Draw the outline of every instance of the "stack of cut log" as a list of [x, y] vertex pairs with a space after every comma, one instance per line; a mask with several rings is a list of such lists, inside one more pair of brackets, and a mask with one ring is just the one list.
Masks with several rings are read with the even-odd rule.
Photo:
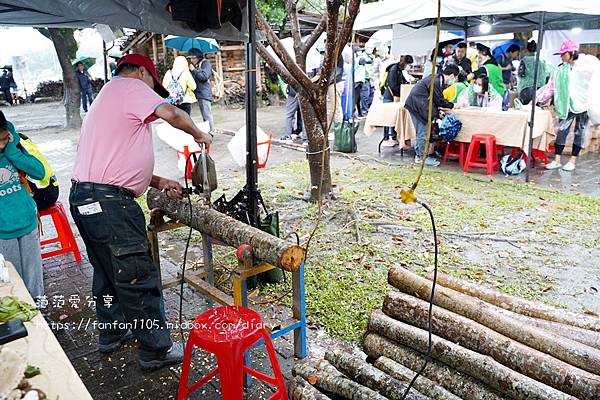
[[225, 105], [230, 105], [243, 104], [245, 101], [245, 88], [243, 82], [237, 81], [224, 81], [224, 94], [223, 101]]
[[[502, 399], [529, 400], [600, 399], [600, 318], [596, 315], [580, 314], [517, 298], [439, 273], [435, 292], [432, 319], [432, 340], [431, 359], [406, 399], [428, 398], [439, 399], [497, 400]], [[323, 399], [327, 397], [353, 399], [402, 399], [403, 389], [422, 367], [428, 348], [429, 299], [433, 282], [400, 267], [389, 270], [388, 281], [397, 290], [386, 295], [382, 311], [375, 311], [369, 321], [363, 344], [369, 362], [338, 351], [327, 353], [326, 359], [329, 363], [320, 362], [297, 365], [294, 370], [295, 377], [289, 394], [294, 399]]]

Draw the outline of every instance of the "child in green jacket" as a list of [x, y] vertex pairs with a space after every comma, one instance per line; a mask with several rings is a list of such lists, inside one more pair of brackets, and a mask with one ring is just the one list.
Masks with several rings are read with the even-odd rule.
[[41, 254], [38, 231], [38, 216], [35, 202], [20, 178], [20, 171], [35, 179], [44, 179], [45, 171], [43, 164], [18, 145], [20, 140], [12, 124], [6, 120], [4, 115], [0, 110], [0, 252], [6, 260], [12, 263], [22, 278], [31, 295], [35, 298], [43, 295], [43, 274], [41, 264]]

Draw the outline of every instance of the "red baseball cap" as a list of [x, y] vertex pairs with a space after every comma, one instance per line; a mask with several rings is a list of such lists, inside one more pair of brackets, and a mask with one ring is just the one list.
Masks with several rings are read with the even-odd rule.
[[167, 98], [169, 96], [169, 92], [163, 87], [158, 77], [154, 64], [150, 58], [139, 54], [129, 54], [124, 56], [119, 60], [117, 64], [117, 68], [122, 65], [127, 64], [142, 66], [149, 71], [153, 78], [155, 83], [154, 87], [154, 91], [163, 98]]

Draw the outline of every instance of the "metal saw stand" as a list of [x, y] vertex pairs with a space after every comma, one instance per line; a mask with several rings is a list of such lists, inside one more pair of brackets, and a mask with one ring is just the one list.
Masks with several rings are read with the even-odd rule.
[[[259, 274], [277, 268], [273, 265], [264, 263], [255, 265], [252, 256], [252, 251], [249, 245], [241, 245], [237, 252], [239, 264], [232, 275], [233, 298], [215, 287], [214, 278], [212, 244], [224, 244], [215, 241], [207, 235], [202, 234], [204, 262], [204, 268], [197, 271], [186, 271], [183, 281], [193, 287], [202, 294], [222, 305], [232, 305], [248, 307], [248, 294], [246, 280]], [[292, 272], [292, 294], [293, 298], [292, 313], [292, 318], [271, 331], [270, 335], [273, 340], [289, 333], [294, 332], [294, 353], [297, 358], [305, 358], [307, 353], [305, 286], [304, 269], [304, 262], [297, 271]], [[151, 216], [147, 231], [153, 261], [161, 276], [158, 233], [188, 226], [174, 221], [164, 221], [162, 213], [156, 213]], [[176, 287], [181, 284], [181, 274], [177, 277], [161, 283], [162, 289]]]

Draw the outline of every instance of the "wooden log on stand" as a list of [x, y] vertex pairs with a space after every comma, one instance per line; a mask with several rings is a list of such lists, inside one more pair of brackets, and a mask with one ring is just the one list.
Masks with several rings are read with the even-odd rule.
[[[374, 366], [389, 375], [397, 379], [410, 383], [416, 374], [417, 373], [401, 364], [385, 356], [381, 356], [374, 362]], [[413, 387], [425, 395], [435, 400], [461, 400], [461, 398], [453, 394], [442, 387], [437, 385], [427, 378], [423, 376], [419, 376], [415, 381]]]
[[[432, 316], [433, 333], [469, 349], [488, 356], [510, 368], [520, 373], [553, 387], [558, 390], [586, 400], [592, 400], [600, 394], [600, 377], [575, 367], [544, 353], [524, 345], [480, 324], [444, 309], [434, 306]], [[383, 312], [390, 317], [426, 330], [428, 325], [429, 303], [403, 293], [393, 292], [387, 295], [384, 301]]]
[[[432, 339], [432, 357], [460, 371], [479, 379], [492, 387], [516, 400], [574, 400], [575, 398], [534, 380], [511, 369], [497, 362], [492, 358], [467, 349], [433, 334]], [[386, 315], [382, 312], [376, 312], [371, 315], [368, 325], [368, 330], [389, 338], [399, 343], [421, 352], [426, 352], [428, 347], [428, 335], [426, 331], [398, 321]]]
[[316, 368], [312, 366], [307, 362], [303, 362], [295, 365], [292, 372], [296, 376], [300, 376], [315, 386], [325, 391], [349, 400], [387, 400], [376, 392], [353, 381], [343, 376], [331, 374], [324, 371], [320, 371]]
[[[394, 378], [361, 359], [339, 350], [327, 351], [325, 357], [330, 363], [340, 371], [351, 379], [377, 392], [391, 400], [404, 400], [403, 396], [407, 388], [407, 384]], [[425, 400], [429, 398], [420, 393], [416, 388], [412, 388], [405, 398], [407, 400]]]
[[[441, 386], [461, 398], [471, 400], [508, 400], [503, 396], [476, 379], [467, 374], [458, 371], [436, 360], [431, 359], [424, 370], [422, 376], [426, 377], [436, 384]], [[425, 360], [424, 355], [378, 334], [369, 332], [365, 337], [363, 341], [363, 349], [370, 357], [375, 358], [382, 356], [387, 357], [409, 368], [413, 371], [419, 371]]]
[[[600, 351], [580, 343], [546, 331], [523, 324], [498, 312], [498, 307], [480, 300], [442, 286], [437, 286], [435, 291], [434, 304], [475, 321], [504, 335], [538, 350], [551, 355], [567, 363], [598, 375], [600, 374]], [[388, 282], [401, 291], [418, 297], [422, 299], [429, 299], [431, 290], [431, 282], [401, 267], [395, 267], [390, 269], [388, 276]]]
[[147, 203], [150, 210], [159, 209], [169, 217], [227, 244], [236, 248], [243, 244], [248, 244], [252, 247], [254, 256], [257, 260], [269, 263], [290, 272], [296, 271], [300, 266], [304, 258], [305, 250], [300, 247], [241, 222], [215, 210], [199, 204], [192, 204], [191, 215], [187, 199], [183, 201], [170, 199], [162, 191], [152, 188], [147, 193]]
[[[576, 313], [552, 307], [541, 303], [518, 298], [503, 293], [492, 289], [482, 287], [473, 283], [458, 279], [442, 273], [438, 273], [437, 279], [437, 283], [445, 287], [480, 299], [497, 306], [527, 316], [557, 322], [595, 331], [600, 333], [600, 318], [589, 315]], [[432, 274], [427, 278], [432, 280]]]
[[329, 397], [322, 393], [311, 385], [303, 377], [297, 376], [292, 379], [288, 389], [288, 393], [291, 400], [330, 400]]

